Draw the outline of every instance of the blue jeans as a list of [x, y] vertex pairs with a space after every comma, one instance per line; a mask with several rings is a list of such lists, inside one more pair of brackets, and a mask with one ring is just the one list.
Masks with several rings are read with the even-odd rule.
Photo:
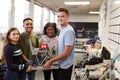
[[27, 76], [28, 80], [35, 80], [35, 74], [36, 70], [32, 70], [31, 72], [27, 72]]
[[18, 71], [20, 72], [14, 71], [9, 71], [7, 70], [4, 75], [4, 80], [25, 80], [25, 78], [26, 72], [24, 71]]
[[18, 72], [12, 71], [6, 71], [4, 75], [4, 80], [19, 80], [18, 75], [19, 75]]

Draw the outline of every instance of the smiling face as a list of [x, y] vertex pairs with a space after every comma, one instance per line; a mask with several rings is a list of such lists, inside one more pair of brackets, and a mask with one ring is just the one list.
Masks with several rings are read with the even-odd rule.
[[32, 32], [33, 28], [33, 21], [31, 20], [26, 20], [25, 22], [24, 20], [23, 26], [25, 30], [26, 33], [29, 34]]
[[9, 36], [8, 36], [11, 41], [12, 44], [16, 44], [19, 40], [20, 36], [20, 34], [18, 30], [14, 30], [10, 32]]
[[65, 12], [58, 12], [57, 15], [58, 18], [57, 18], [60, 25], [63, 26], [67, 26], [67, 24], [69, 17]]
[[54, 37], [55, 35], [55, 31], [53, 27], [49, 26], [46, 30], [48, 38], [49, 37]]

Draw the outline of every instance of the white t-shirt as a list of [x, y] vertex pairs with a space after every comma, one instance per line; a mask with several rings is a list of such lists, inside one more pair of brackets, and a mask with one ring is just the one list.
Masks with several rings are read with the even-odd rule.
[[75, 33], [73, 29], [70, 25], [65, 26], [67, 27], [61, 29], [59, 36], [58, 47], [58, 55], [62, 53], [64, 50], [66, 45], [67, 46], [72, 46], [72, 48], [71, 52], [66, 58], [59, 60], [60, 69], [61, 68], [66, 69], [73, 65], [74, 63], [74, 51], [75, 37]]
[[[55, 57], [57, 55], [58, 45], [58, 36], [56, 36], [52, 38], [50, 38], [45, 35], [44, 36], [43, 35], [39, 41], [43, 43], [48, 44], [49, 52], [49, 54], [53, 54]], [[56, 53], [52, 53], [53, 49], [55, 52]]]

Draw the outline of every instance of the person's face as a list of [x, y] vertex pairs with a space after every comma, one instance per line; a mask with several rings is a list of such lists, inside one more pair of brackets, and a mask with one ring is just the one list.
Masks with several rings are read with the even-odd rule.
[[20, 35], [18, 31], [19, 30], [15, 30], [10, 33], [9, 38], [11, 41], [11, 43], [15, 43], [16, 44], [19, 40]]
[[23, 24], [23, 26], [25, 30], [26, 33], [31, 33], [33, 29], [33, 22], [30, 20], [26, 20]]
[[48, 27], [46, 30], [48, 38], [49, 37], [54, 37], [55, 35], [55, 31], [53, 27]]
[[62, 26], [66, 26], [68, 21], [69, 17], [65, 12], [58, 12], [57, 15], [58, 23]]

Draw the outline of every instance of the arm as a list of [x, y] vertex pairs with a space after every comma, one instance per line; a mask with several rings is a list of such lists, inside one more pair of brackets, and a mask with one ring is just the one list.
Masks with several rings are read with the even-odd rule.
[[37, 36], [36, 41], [36, 48], [40, 47], [39, 46], [39, 40]]
[[[72, 49], [74, 49], [74, 45], [75, 39], [74, 32], [70, 30], [68, 30], [64, 35], [63, 33], [64, 39], [60, 41], [62, 41], [64, 42], [64, 43], [63, 47], [65, 44], [64, 50], [57, 56], [52, 59], [51, 59], [47, 62], [45, 63], [44, 67], [45, 69], [49, 69], [52, 63], [65, 58], [69, 56], [71, 53]], [[63, 40], [64, 40], [65, 41], [63, 41]], [[61, 45], [61, 47], [62, 47], [62, 46]]]
[[65, 46], [65, 50], [59, 55], [52, 59], [50, 60], [53, 62], [55, 62], [62, 59], [67, 57], [71, 52], [72, 48], [72, 46]]
[[[25, 65], [26, 69], [26, 72], [30, 72], [32, 69], [33, 68], [29, 65]], [[29, 61], [25, 55], [23, 54], [22, 53], [22, 57], [28, 64], [29, 62]]]
[[[28, 64], [24, 64], [24, 63], [16, 63], [17, 61], [22, 60], [22, 58], [19, 58], [22, 57], [22, 55], [18, 55], [18, 57], [14, 58], [13, 55], [14, 54], [14, 50], [13, 51], [14, 47], [8, 46], [4, 49], [5, 57], [7, 63], [7, 66], [9, 70], [16, 70], [17, 71], [25, 69], [24, 70], [27, 70], [28, 69]], [[16, 62], [15, 61], [14, 59], [16, 59]], [[31, 70], [29, 69], [29, 71]], [[14, 62], [15, 62], [15, 63]]]
[[25, 55], [23, 53], [22, 55], [23, 59], [28, 63], [29, 61]]
[[4, 53], [3, 52], [1, 56], [2, 64], [2, 65], [6, 65], [6, 61]]
[[13, 63], [13, 54], [10, 47], [5, 48], [7, 47], [5, 47], [4, 52], [7, 65], [7, 66], [9, 70], [18, 70], [18, 65], [14, 64]]
[[65, 50], [59, 55], [51, 59], [45, 63], [44, 67], [45, 69], [49, 69], [53, 62], [55, 62], [62, 59], [67, 57], [70, 53], [72, 49], [72, 46], [65, 46]]

